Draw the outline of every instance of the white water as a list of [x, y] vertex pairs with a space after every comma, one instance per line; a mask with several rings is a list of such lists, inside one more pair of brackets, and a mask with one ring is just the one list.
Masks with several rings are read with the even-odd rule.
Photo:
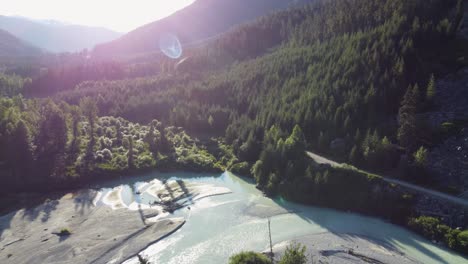
[[[187, 221], [185, 225], [175, 233], [161, 241], [152, 245], [142, 253], [153, 263], [176, 264], [192, 264], [196, 263], [211, 264], [227, 263], [229, 256], [243, 250], [264, 251], [269, 245], [266, 212], [281, 212], [285, 209], [294, 213], [281, 214], [271, 217], [272, 238], [274, 243], [292, 239], [299, 236], [330, 231], [336, 234], [351, 234], [362, 235], [385, 242], [395, 247], [411, 258], [427, 264], [435, 263], [460, 264], [468, 261], [459, 255], [444, 248], [439, 247], [407, 230], [378, 219], [339, 211], [295, 204], [279, 199], [275, 201], [265, 197], [250, 183], [229, 173], [224, 173], [220, 176], [182, 173], [162, 174], [153, 173], [140, 178], [131, 183], [127, 182], [125, 184], [138, 187], [156, 177], [182, 179], [186, 181], [207, 183], [217, 186], [229, 188], [233, 193], [202, 199], [191, 206], [191, 210], [185, 209], [178, 210], [174, 215], [184, 217]], [[124, 264], [139, 263], [134, 260], [129, 260]], [[104, 189], [103, 193], [110, 190]]]

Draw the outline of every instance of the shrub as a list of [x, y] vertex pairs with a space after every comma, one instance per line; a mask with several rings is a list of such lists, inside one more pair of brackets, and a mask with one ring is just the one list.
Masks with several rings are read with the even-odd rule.
[[154, 159], [149, 153], [144, 153], [146, 154], [139, 155], [137, 159], [137, 167], [140, 168], [151, 168], [155, 167], [156, 163]]
[[62, 237], [63, 236], [67, 236], [71, 235], [71, 231], [67, 228], [62, 228], [58, 234], [57, 235]]
[[103, 156], [106, 161], [111, 160], [112, 160], [113, 154], [112, 156], [112, 152], [108, 149], [103, 149], [101, 152]]
[[439, 236], [439, 234], [437, 234], [437, 227], [440, 223], [440, 220], [436, 218], [432, 217], [425, 216], [421, 216], [417, 218], [412, 218], [410, 219], [408, 224], [410, 228], [426, 237], [430, 239], [437, 239], [435, 238]]
[[306, 250], [306, 247], [298, 243], [294, 243], [286, 248], [285, 254], [284, 254], [279, 263], [280, 264], [304, 264], [307, 262], [307, 258], [305, 254]]
[[447, 246], [453, 249], [458, 247], [458, 234], [462, 233], [461, 232], [460, 230], [456, 229], [451, 229], [445, 236], [445, 240], [447, 244]]
[[462, 231], [457, 229], [453, 229], [448, 226], [441, 224], [439, 219], [432, 217], [425, 216], [421, 216], [416, 218], [411, 218], [408, 223], [409, 227], [418, 233], [430, 239], [432, 239], [445, 242], [447, 246], [453, 249], [457, 249], [462, 252], [468, 253], [468, 230]]
[[462, 252], [467, 253], [468, 253], [468, 230], [466, 230], [459, 233], [458, 232], [457, 238], [457, 242], [458, 246]]
[[150, 264], [150, 263], [147, 259], [143, 257], [139, 254], [138, 253], [137, 257], [140, 264]]
[[425, 167], [427, 163], [428, 151], [426, 148], [422, 147], [420, 147], [413, 155], [414, 157], [415, 165], [421, 167]]
[[231, 256], [229, 260], [229, 264], [271, 264], [272, 262], [264, 255], [259, 253], [253, 252], [249, 251], [251, 252], [242, 252], [233, 256]]
[[236, 174], [242, 175], [245, 176], [250, 175], [250, 166], [248, 162], [241, 162], [235, 164], [230, 167], [230, 171]]

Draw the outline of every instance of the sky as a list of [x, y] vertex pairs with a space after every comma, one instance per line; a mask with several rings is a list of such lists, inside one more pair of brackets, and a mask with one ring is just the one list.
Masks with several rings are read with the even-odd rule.
[[27, 18], [39, 19], [56, 20], [73, 24], [104, 27], [120, 32], [128, 32], [140, 26], [167, 16], [184, 7], [194, 2], [196, 0], [0, 0], [0, 15], [29, 17]]

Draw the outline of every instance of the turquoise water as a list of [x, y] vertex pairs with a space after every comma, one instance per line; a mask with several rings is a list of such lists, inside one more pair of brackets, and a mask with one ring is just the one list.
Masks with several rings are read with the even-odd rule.
[[[299, 236], [330, 231], [338, 234], [342, 233], [362, 235], [384, 241], [400, 250], [411, 258], [427, 264], [436, 263], [468, 263], [468, 260], [453, 252], [437, 246], [415, 234], [405, 229], [388, 223], [379, 219], [333, 210], [295, 204], [279, 199], [273, 200], [263, 196], [261, 192], [257, 190], [251, 182], [230, 173], [219, 175], [181, 173], [171, 173], [165, 174], [153, 173], [121, 184], [137, 185], [155, 178], [180, 179], [187, 181], [207, 183], [228, 188], [232, 190], [231, 194], [209, 197], [196, 202], [189, 210], [185, 208], [175, 212], [174, 216], [183, 217], [187, 220], [186, 224], [174, 234], [151, 246], [142, 253], [153, 263], [178, 264], [191, 264], [195, 263], [212, 264], [227, 263], [229, 256], [243, 250], [264, 251], [269, 245], [266, 213], [256, 214], [258, 208], [262, 208], [262, 212], [279, 212], [285, 209], [293, 213], [281, 214], [271, 217], [272, 238], [274, 243], [292, 239]], [[124, 263], [137, 263], [133, 259]]]

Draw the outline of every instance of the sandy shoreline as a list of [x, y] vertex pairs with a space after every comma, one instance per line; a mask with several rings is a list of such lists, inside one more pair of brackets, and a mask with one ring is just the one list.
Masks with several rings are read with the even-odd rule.
[[[49, 200], [34, 208], [19, 210], [0, 217], [0, 263], [62, 263], [66, 264], [95, 263], [120, 263], [134, 256], [152, 244], [162, 239], [176, 231], [185, 224], [185, 219], [181, 218], [168, 217], [161, 206], [154, 206], [144, 203], [135, 197], [157, 198], [188, 205], [196, 200], [209, 196], [230, 193], [229, 189], [203, 184], [190, 184], [179, 181], [169, 181], [165, 184], [156, 181], [136, 190], [138, 195], [134, 194], [125, 186], [119, 186], [105, 193], [98, 192], [93, 190], [84, 190], [74, 193], [69, 193], [56, 200]], [[71, 236], [60, 236], [56, 234], [65, 228], [71, 231]], [[152, 188], [150, 195], [147, 191]]]
[[[344, 263], [353, 264], [361, 263], [390, 264], [415, 264], [420, 262], [405, 255], [398, 249], [393, 246], [381, 241], [359, 235], [351, 234], [337, 234], [329, 232], [314, 234], [302, 236], [290, 241], [284, 241], [273, 246], [273, 251], [275, 256], [274, 260], [279, 260], [284, 253], [287, 246], [294, 243], [299, 243], [306, 246], [306, 254], [308, 257], [308, 263], [317, 263], [340, 264]], [[268, 253], [269, 249], [264, 251]]]

